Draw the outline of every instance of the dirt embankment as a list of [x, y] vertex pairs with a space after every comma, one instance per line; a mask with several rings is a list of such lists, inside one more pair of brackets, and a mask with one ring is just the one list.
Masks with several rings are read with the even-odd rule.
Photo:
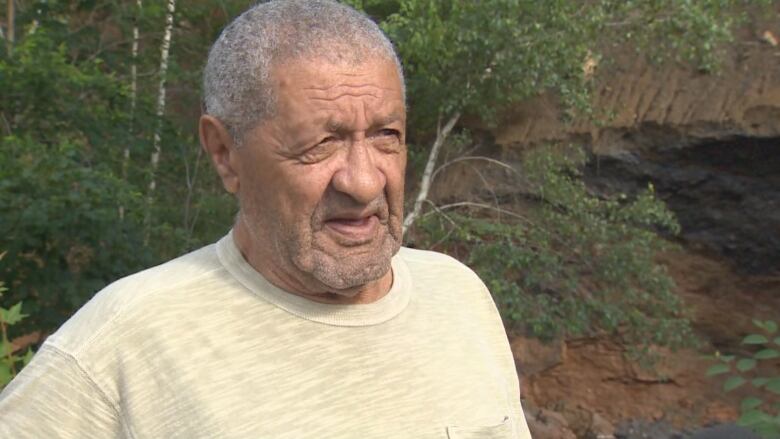
[[[699, 351], [662, 352], [657, 372], [647, 373], [628, 360], [622, 347], [603, 340], [582, 340], [546, 346], [518, 337], [511, 337], [523, 383], [523, 394], [538, 419], [537, 428], [549, 428], [541, 437], [567, 437], [614, 433], [614, 426], [628, 419], [664, 420], [680, 429], [735, 420], [743, 393], [723, 393], [720, 381], [703, 376], [711, 361], [705, 353], [740, 350], [739, 340], [755, 329], [750, 321], [755, 318], [780, 320], [780, 45], [780, 2], [773, 13], [753, 17], [729, 50], [721, 69], [714, 75], [675, 65], [654, 66], [633, 53], [619, 54], [613, 64], [601, 66], [594, 101], [596, 109], [612, 116], [599, 125], [588, 121], [562, 122], [562, 113], [554, 98], [544, 95], [516, 107], [494, 134], [503, 156], [510, 159], [524, 149], [548, 142], [573, 142], [585, 145], [595, 158], [585, 173], [591, 188], [597, 192], [634, 192], [652, 182], [660, 196], [678, 216], [682, 226], [682, 250], [661, 256], [691, 310], [695, 327], [705, 342]], [[780, 363], [767, 372], [780, 375]]]
[[553, 141], [575, 141], [589, 144], [597, 154], [609, 155], [642, 149], [684, 147], [704, 140], [723, 139], [733, 136], [756, 137], [780, 137], [780, 47], [776, 44], [780, 31], [780, 15], [774, 16], [753, 17], [753, 24], [740, 31], [736, 42], [727, 51], [720, 70], [713, 74], [700, 72], [685, 66], [652, 64], [636, 53], [618, 53], [610, 64], [601, 66], [594, 96], [594, 107], [607, 118], [597, 124], [587, 121], [563, 122], [561, 110], [553, 96], [544, 95], [517, 106], [496, 133], [496, 142], [507, 150]]

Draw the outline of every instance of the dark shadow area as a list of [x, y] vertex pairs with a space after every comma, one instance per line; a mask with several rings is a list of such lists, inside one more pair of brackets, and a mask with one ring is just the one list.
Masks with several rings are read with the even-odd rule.
[[705, 141], [693, 146], [678, 148], [659, 148], [653, 153], [628, 153], [617, 156], [595, 156], [585, 169], [586, 183], [595, 191], [605, 194], [625, 193], [631, 196], [652, 183], [658, 194], [676, 214], [682, 227], [681, 238], [690, 248], [714, 252], [733, 262], [739, 271], [749, 274], [780, 274], [780, 138], [753, 138], [738, 137], [727, 140]]

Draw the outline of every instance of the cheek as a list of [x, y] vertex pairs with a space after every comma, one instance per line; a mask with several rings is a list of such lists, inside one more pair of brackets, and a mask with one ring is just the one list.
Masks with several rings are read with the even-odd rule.
[[296, 167], [285, 172], [285, 175], [281, 175], [279, 181], [285, 181], [283, 187], [279, 187], [278, 194], [280, 201], [288, 212], [295, 212], [305, 215], [308, 219], [308, 214], [314, 210], [320, 202], [329, 184], [332, 177], [332, 172], [325, 166], [309, 166], [305, 167]]
[[393, 191], [400, 191], [400, 195], [403, 196], [403, 191], [405, 180], [406, 154], [403, 154], [392, 158], [385, 168], [385, 174], [387, 178], [388, 190]]

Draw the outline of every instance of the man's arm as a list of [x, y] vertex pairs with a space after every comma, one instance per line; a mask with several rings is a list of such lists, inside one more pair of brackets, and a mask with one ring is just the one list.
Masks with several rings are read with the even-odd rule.
[[126, 438], [116, 408], [92, 380], [73, 357], [49, 345], [44, 345], [34, 358], [10, 384], [0, 393], [0, 438], [61, 438], [65, 439], [98, 438]]

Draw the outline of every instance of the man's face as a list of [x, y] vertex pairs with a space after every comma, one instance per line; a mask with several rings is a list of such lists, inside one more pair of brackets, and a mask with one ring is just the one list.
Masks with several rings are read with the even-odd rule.
[[314, 280], [330, 291], [352, 289], [382, 277], [390, 269], [390, 259], [401, 246], [402, 230], [404, 169], [406, 162], [405, 131], [405, 110], [400, 81], [394, 63], [376, 58], [359, 65], [332, 64], [324, 61], [294, 61], [277, 67], [272, 78], [276, 85], [277, 114], [248, 132], [238, 151], [238, 196], [241, 206], [240, 218], [250, 235], [254, 245], [266, 247], [258, 250], [284, 271], [286, 266], [309, 279], [298, 279], [309, 284]]

